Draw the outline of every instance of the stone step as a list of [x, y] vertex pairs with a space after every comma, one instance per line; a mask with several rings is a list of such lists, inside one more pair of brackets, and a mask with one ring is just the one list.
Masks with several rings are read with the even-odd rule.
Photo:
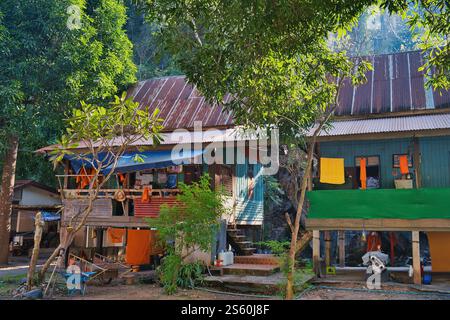
[[222, 267], [223, 273], [225, 275], [242, 275], [263, 276], [267, 276], [279, 271], [280, 269], [278, 266], [270, 265], [244, 264], [236, 263], [232, 265]]
[[241, 235], [234, 235], [230, 236], [234, 239], [236, 240], [234, 241], [245, 241], [246, 237], [247, 236]]
[[258, 249], [250, 247], [245, 247], [240, 249], [242, 252], [244, 256], [246, 256], [253, 255], [256, 250]]
[[253, 242], [251, 241], [237, 241], [236, 244], [240, 246], [242, 249], [245, 248], [251, 247], [253, 244]]
[[[205, 285], [215, 288], [219, 290], [234, 292], [257, 294], [278, 294], [280, 290], [280, 285], [285, 279], [284, 275], [280, 272], [275, 273], [267, 276], [237, 275], [207, 276], [204, 280]], [[314, 276], [306, 276], [296, 282], [297, 289], [301, 291], [305, 283], [309, 282]], [[281, 290], [285, 290], [282, 287]]]
[[236, 256], [234, 257], [234, 261], [235, 263], [246, 264], [254, 264], [273, 265], [278, 266], [279, 264], [279, 259], [275, 256], [271, 254], [252, 254], [254, 255], [244, 256]]

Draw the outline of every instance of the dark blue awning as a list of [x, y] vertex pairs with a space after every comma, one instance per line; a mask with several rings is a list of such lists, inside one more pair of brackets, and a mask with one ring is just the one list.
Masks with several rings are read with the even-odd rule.
[[[172, 152], [172, 150], [147, 151], [139, 152], [128, 152], [124, 154], [119, 158], [118, 163], [115, 169], [115, 173], [122, 173], [138, 171], [149, 169], [155, 169], [168, 167], [180, 164], [187, 164], [191, 163], [191, 159], [202, 156], [205, 150], [187, 150], [181, 149], [180, 152]], [[75, 156], [66, 156], [66, 159], [70, 160], [71, 166], [78, 174], [83, 165], [86, 169], [93, 167], [88, 161], [80, 159]], [[108, 174], [112, 168], [112, 164], [101, 171], [104, 174]], [[99, 160], [107, 160], [107, 154], [105, 153], [98, 156]], [[83, 158], [90, 158], [89, 155], [84, 155]]]
[[[41, 216], [43, 221], [47, 222], [54, 221], [59, 221], [61, 218], [60, 214], [51, 212], [41, 211]], [[35, 217], [32, 218], [35, 219]]]

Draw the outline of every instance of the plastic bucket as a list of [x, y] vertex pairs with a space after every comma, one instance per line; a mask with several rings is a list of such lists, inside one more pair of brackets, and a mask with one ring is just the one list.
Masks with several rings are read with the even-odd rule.
[[429, 285], [430, 283], [431, 285], [432, 278], [431, 274], [427, 274], [429, 273], [425, 274], [424, 273], [423, 280], [423, 284]]

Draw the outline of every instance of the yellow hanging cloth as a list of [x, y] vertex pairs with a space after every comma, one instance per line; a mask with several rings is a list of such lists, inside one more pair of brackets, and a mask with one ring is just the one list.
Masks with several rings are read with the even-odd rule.
[[337, 184], [345, 184], [344, 169], [344, 158], [320, 158], [320, 183]]

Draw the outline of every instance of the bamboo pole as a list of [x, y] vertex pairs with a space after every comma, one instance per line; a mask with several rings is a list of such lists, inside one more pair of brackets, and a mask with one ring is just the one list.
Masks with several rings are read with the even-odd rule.
[[37, 212], [36, 216], [35, 217], [35, 228], [34, 241], [34, 245], [31, 258], [27, 276], [27, 290], [30, 291], [33, 284], [33, 278], [36, 267], [37, 261], [39, 255], [40, 245], [43, 230], [44, 222], [42, 219], [42, 215], [41, 212]]

